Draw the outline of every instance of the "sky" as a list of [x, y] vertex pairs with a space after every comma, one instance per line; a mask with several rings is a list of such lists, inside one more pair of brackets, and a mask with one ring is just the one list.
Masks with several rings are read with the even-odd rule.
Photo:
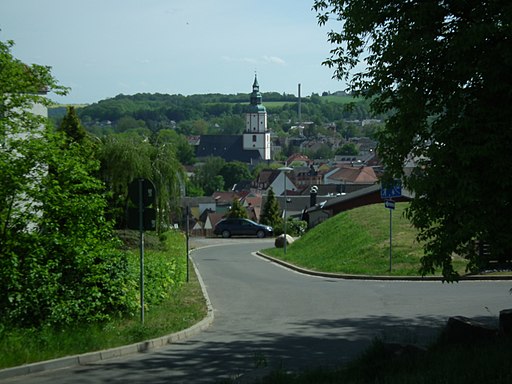
[[299, 82], [303, 96], [326, 91], [333, 92], [346, 89], [345, 84], [333, 78], [333, 70], [321, 64], [327, 57], [333, 47], [327, 40], [327, 33], [333, 26], [319, 27], [315, 12], [311, 8], [314, 0], [0, 0], [0, 41], [14, 40], [15, 45], [12, 50], [14, 57], [28, 64], [35, 63], [52, 67], [52, 74], [60, 84], [72, 88], [67, 96], [48, 95], [53, 100], [60, 103], [92, 103], [121, 94], [156, 93], [189, 95], [194, 94], [219, 93], [224, 94], [250, 93], [256, 72], [261, 92], [277, 92], [297, 95]]

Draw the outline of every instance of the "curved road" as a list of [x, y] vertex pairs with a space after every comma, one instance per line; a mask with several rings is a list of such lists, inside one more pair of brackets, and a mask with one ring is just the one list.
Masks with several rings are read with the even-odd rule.
[[322, 365], [347, 361], [365, 348], [375, 336], [396, 342], [429, 343], [450, 316], [460, 315], [495, 324], [500, 310], [511, 307], [510, 282], [463, 282], [456, 284], [443, 284], [439, 282], [365, 281], [321, 278], [298, 274], [256, 256], [253, 251], [273, 246], [271, 240], [230, 239], [229, 241], [219, 241], [219, 245], [198, 249], [192, 255], [205, 284], [214, 310], [215, 320], [209, 329], [185, 341], [154, 351], [101, 362], [90, 365], [36, 374], [2, 381], [8, 383], [213, 383], [253, 371], [257, 372], [264, 366], [300, 369], [310, 365]]

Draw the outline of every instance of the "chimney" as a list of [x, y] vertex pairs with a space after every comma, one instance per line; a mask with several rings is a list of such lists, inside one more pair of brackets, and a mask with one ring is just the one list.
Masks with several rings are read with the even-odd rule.
[[310, 207], [315, 206], [316, 204], [318, 188], [316, 185], [313, 185], [310, 189]]

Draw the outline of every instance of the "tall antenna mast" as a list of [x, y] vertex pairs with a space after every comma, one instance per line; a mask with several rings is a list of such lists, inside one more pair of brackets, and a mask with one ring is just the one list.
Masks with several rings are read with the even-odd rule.
[[298, 120], [299, 130], [302, 125], [301, 112], [301, 85], [299, 82], [298, 87]]

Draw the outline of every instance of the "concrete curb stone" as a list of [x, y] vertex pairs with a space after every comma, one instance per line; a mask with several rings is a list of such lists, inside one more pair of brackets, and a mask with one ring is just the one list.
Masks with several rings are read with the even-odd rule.
[[[259, 251], [254, 253], [260, 257], [289, 269], [300, 273], [320, 277], [341, 279], [364, 280], [391, 281], [442, 281], [443, 279], [437, 276], [393, 276], [359, 275], [323, 272], [307, 269], [265, 254]], [[512, 280], [512, 274], [508, 275], [469, 275], [461, 276], [459, 280], [462, 281], [501, 281]]]

